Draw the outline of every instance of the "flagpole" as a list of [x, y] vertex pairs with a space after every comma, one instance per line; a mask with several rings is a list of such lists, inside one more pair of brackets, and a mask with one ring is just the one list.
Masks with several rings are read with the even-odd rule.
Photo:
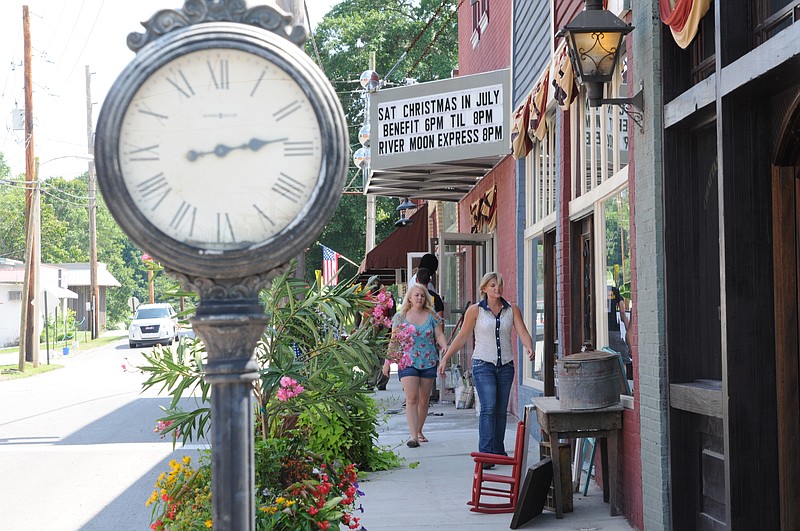
[[[348, 258], [337, 251], [337, 253], [339, 257], [358, 268], [359, 267], [361, 266]], [[316, 244], [322, 246], [320, 247], [324, 246], [318, 241], [317, 240]]]

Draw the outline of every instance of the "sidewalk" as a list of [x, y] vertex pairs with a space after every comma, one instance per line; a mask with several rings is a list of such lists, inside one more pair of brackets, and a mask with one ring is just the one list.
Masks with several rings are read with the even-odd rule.
[[[453, 404], [432, 404], [424, 431], [430, 443], [424, 443], [418, 448], [409, 448], [405, 445], [408, 435], [402, 392], [397, 376], [393, 373], [386, 391], [376, 391], [375, 397], [390, 413], [384, 425], [379, 428], [379, 442], [395, 449], [406, 461], [399, 469], [375, 473], [359, 484], [365, 495], [359, 500], [365, 509], [360, 521], [367, 530], [415, 530], [434, 529], [438, 531], [459, 530], [494, 530], [509, 529], [513, 513], [493, 515], [470, 512], [466, 503], [470, 497], [472, 476], [474, 464], [468, 453], [477, 450], [477, 418], [475, 409], [457, 410]], [[600, 529], [607, 531], [628, 531], [632, 529], [623, 516], [609, 516], [609, 505], [603, 502], [601, 489], [592, 481], [587, 497], [579, 493], [574, 493], [574, 512], [565, 514], [563, 519], [557, 520], [554, 512], [546, 510], [519, 529], [567, 530]], [[509, 451], [513, 448], [516, 419], [509, 416], [506, 437], [506, 446]], [[535, 463], [539, 454], [538, 442], [531, 437], [530, 441], [528, 465]]]
[[[67, 364], [76, 358], [91, 351], [95, 348], [100, 348], [103, 344], [92, 348], [75, 349], [71, 348], [72, 342], [70, 341], [65, 345], [70, 347], [67, 355], [64, 355], [63, 347], [65, 346], [64, 342], [59, 342], [55, 345], [51, 343], [49, 354], [49, 363], [62, 365]], [[19, 359], [19, 353], [17, 348], [12, 352], [4, 352], [0, 353], [0, 365], [13, 365], [18, 363]], [[45, 346], [41, 344], [39, 354], [39, 361], [40, 365], [44, 365], [48, 364], [48, 353]], [[103, 332], [102, 336], [127, 337], [127, 331], [111, 330]], [[83, 332], [80, 332], [79, 341], [83, 336]]]

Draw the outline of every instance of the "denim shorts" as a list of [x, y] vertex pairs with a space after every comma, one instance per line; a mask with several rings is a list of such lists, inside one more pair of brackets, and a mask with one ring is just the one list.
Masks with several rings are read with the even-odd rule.
[[425, 369], [418, 369], [412, 366], [406, 368], [398, 371], [398, 376], [401, 381], [403, 377], [410, 376], [415, 376], [420, 378], [431, 379], [435, 379], [437, 374], [437, 366], [435, 365]]

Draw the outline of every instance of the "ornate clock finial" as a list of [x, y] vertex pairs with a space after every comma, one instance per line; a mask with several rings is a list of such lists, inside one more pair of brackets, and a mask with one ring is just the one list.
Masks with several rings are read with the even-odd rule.
[[133, 32], [128, 35], [127, 44], [132, 51], [137, 52], [147, 44], [165, 34], [178, 29], [205, 22], [235, 22], [259, 27], [272, 32], [299, 46], [305, 43], [307, 36], [306, 27], [294, 25], [292, 15], [285, 12], [275, 5], [264, 5], [247, 8], [244, 0], [184, 0], [183, 9], [166, 9], [158, 11], [146, 22], [141, 23], [146, 31], [142, 33]]

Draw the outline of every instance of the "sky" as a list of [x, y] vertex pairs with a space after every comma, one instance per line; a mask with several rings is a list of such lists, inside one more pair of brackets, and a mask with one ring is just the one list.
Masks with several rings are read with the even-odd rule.
[[[16, 108], [24, 111], [23, 24], [23, 6], [28, 5], [32, 55], [33, 117], [34, 155], [40, 158], [39, 176], [43, 179], [53, 176], [71, 178], [86, 172], [88, 166], [87, 101], [86, 65], [92, 74], [90, 84], [93, 128], [106, 94], [116, 78], [135, 54], [127, 48], [126, 39], [130, 32], [143, 32], [140, 21], [147, 21], [157, 10], [183, 7], [183, 0], [30, 0], [23, 2], [16, 0], [0, 0], [0, 126], [0, 149], [15, 176], [25, 171], [25, 145], [24, 130], [14, 130], [12, 117]], [[314, 27], [338, 0], [306, 0], [311, 23]], [[268, 3], [268, 0], [247, 0], [247, 7]]]

